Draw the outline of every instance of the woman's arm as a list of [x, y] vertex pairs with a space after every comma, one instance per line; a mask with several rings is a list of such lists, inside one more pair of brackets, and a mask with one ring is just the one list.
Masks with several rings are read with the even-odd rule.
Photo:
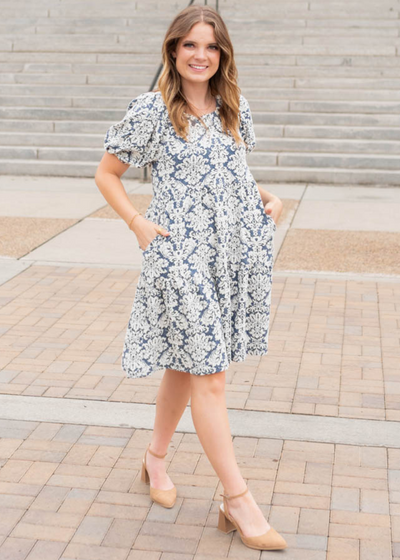
[[[103, 156], [97, 169], [95, 176], [95, 182], [100, 191], [107, 202], [124, 221], [129, 225], [132, 218], [138, 212], [134, 207], [128, 197], [120, 178], [127, 170], [131, 166], [120, 161], [117, 157], [106, 152]], [[141, 219], [137, 218], [135, 221]]]
[[[106, 152], [103, 156], [97, 169], [95, 176], [95, 182], [103, 196], [108, 203], [126, 223], [129, 227], [132, 219], [138, 212], [132, 204], [121, 181], [120, 177], [126, 172], [130, 165], [122, 162], [115, 156]], [[165, 235], [170, 235], [162, 226], [158, 226], [140, 215], [133, 220], [130, 228], [136, 235], [141, 248], [145, 249], [150, 241], [156, 237], [157, 233]], [[159, 233], [155, 228], [160, 228]]]
[[275, 223], [277, 223], [282, 211], [283, 205], [282, 201], [275, 195], [262, 188], [257, 184], [264, 207], [266, 213], [271, 216]]

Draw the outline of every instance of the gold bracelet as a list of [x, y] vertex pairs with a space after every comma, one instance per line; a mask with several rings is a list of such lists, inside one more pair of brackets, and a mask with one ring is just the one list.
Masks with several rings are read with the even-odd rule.
[[143, 215], [139, 212], [137, 212], [133, 217], [130, 222], [128, 226], [129, 228], [130, 229], [131, 229], [131, 225], [133, 221], [138, 215]]

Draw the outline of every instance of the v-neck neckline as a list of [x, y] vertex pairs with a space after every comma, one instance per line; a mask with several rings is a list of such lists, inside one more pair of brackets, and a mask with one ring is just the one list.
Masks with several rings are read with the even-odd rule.
[[[219, 114], [221, 96], [218, 93], [215, 98], [216, 100], [216, 108], [211, 112], [201, 115], [201, 119], [207, 118], [215, 114]], [[191, 118], [197, 120], [201, 120], [197, 116], [184, 112], [183, 114]]]

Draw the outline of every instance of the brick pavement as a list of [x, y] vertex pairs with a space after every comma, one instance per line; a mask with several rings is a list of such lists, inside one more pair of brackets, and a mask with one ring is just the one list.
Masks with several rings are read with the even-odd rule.
[[[400, 379], [398, 373], [400, 346], [398, 332], [400, 283], [283, 276], [276, 272], [273, 281], [269, 351], [267, 356], [248, 356], [244, 362], [232, 362], [227, 372], [227, 403], [229, 408], [383, 420], [400, 420]], [[0, 327], [1, 333], [0, 394], [74, 398], [154, 404], [163, 369], [148, 377], [135, 380], [127, 379], [119, 366], [123, 340], [140, 271], [105, 268], [33, 265], [0, 286]]]
[[209, 560], [227, 558], [269, 559], [282, 557], [298, 560], [391, 560], [391, 544], [395, 558], [400, 557], [400, 449], [320, 443], [249, 437], [233, 437], [235, 452], [243, 475], [268, 520], [287, 540], [289, 547], [284, 551], [257, 551], [245, 547], [236, 532], [226, 536], [217, 529], [219, 494], [223, 489], [202, 449], [196, 434], [174, 433], [166, 459], [169, 473], [178, 490], [177, 504], [170, 511], [150, 501], [147, 486], [140, 479], [140, 464], [152, 431], [126, 428], [108, 428], [68, 424], [0, 420], [0, 490], [1, 496], [0, 559], [27, 560], [127, 560], [152, 559]]

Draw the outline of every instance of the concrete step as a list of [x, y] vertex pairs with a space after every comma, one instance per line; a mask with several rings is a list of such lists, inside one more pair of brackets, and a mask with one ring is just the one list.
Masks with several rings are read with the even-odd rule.
[[303, 183], [353, 185], [365, 185], [386, 186], [391, 185], [398, 186], [400, 183], [400, 171], [387, 171], [370, 169], [366, 170], [339, 168], [295, 167], [288, 168], [282, 167], [252, 167], [251, 170], [256, 181], [265, 181], [269, 183]]
[[[317, 10], [319, 9], [309, 10], [307, 2], [286, 3], [282, 2], [273, 6], [260, 3], [257, 7], [257, 13], [252, 17], [287, 17], [288, 19], [306, 16], [308, 20], [314, 19], [345, 18], [349, 17], [356, 18], [360, 15], [360, 4], [353, 7], [339, 7], [335, 10]], [[86, 1], [75, 6], [67, 6], [59, 8], [49, 8], [48, 13], [48, 18], [71, 17], [93, 17], [93, 11], [100, 17], [115, 17], [116, 11], [115, 7], [108, 5], [100, 5]], [[136, 13], [138, 17], [148, 17], [149, 12], [154, 11], [159, 15], [164, 14], [173, 17], [179, 10], [176, 5], [170, 4], [155, 8], [148, 2], [136, 3]], [[362, 9], [362, 19], [396, 19], [398, 11], [385, 10], [381, 11], [375, 5], [375, 9]], [[221, 6], [221, 14], [225, 19], [246, 17], [249, 13], [243, 3], [240, 7], [235, 8], [231, 5]], [[132, 17], [133, 11], [130, 3], [125, 3], [125, 6], [118, 7], [118, 17]], [[8, 18], [13, 13], [4, 9], [5, 14]], [[187, 6], [187, 1], [181, 4], [181, 9]], [[36, 14], [45, 17], [45, 13]], [[29, 15], [35, 15], [31, 11]]]
[[[245, 88], [251, 98], [259, 98], [326, 99], [338, 99], [343, 98], [359, 100], [393, 100], [400, 99], [400, 78], [384, 79], [380, 80], [370, 79], [331, 78], [327, 79], [301, 79], [285, 77], [262, 77], [258, 78], [254, 75], [241, 75], [238, 83], [241, 88]], [[151, 82], [155, 73], [145, 72], [134, 74], [97, 74], [53, 73], [49, 71], [45, 73], [24, 72], [0, 73], [0, 95], [12, 93], [16, 95], [58, 95], [61, 91], [64, 95], [79, 96], [83, 94], [102, 97], [109, 95], [131, 97], [132, 86], [140, 87], [145, 90]], [[257, 87], [252, 87], [257, 78]]]
[[[7, 37], [3, 36], [0, 40], [0, 50], [18, 52], [29, 51], [74, 53], [84, 51], [90, 53], [124, 53], [129, 54], [134, 45], [136, 53], [159, 53], [161, 38], [153, 36], [144, 36], [139, 39], [134, 34], [130, 36], [124, 36], [108, 35], [106, 43], [103, 36], [64, 35], [42, 36], [33, 35], [29, 36]], [[268, 56], [291, 57], [289, 56], [308, 57], [322, 56], [327, 57], [343, 56], [364, 57], [396, 57], [396, 49], [399, 45], [393, 37], [393, 46], [354, 44], [348, 41], [339, 40], [334, 43], [321, 46], [321, 44], [309, 45], [302, 44], [302, 37], [291, 39], [291, 44], [286, 38], [282, 38], [282, 44], [277, 44], [273, 41], [265, 40], [258, 47]], [[254, 50], [254, 39], [241, 36], [233, 40], [235, 51], [250, 58]]]
[[[393, 170], [400, 171], [400, 160], [397, 155], [389, 156], [378, 155], [342, 154], [316, 153], [278, 153], [277, 156], [276, 165], [284, 167], [314, 167], [328, 169], [346, 168], [349, 169], [370, 169], [391, 171]], [[258, 159], [255, 161], [248, 159], [251, 165], [257, 166], [262, 159], [262, 154], [257, 154], [253, 153], [248, 155]]]
[[[282, 137], [283, 130], [278, 127], [262, 127], [265, 129], [257, 133], [257, 150], [255, 154], [260, 153], [259, 157], [263, 158], [265, 152], [292, 152], [296, 153], [309, 152], [315, 152], [349, 154], [372, 154], [393, 155], [400, 154], [400, 138], [396, 141], [379, 141], [348, 139], [331, 139], [321, 138], [313, 139], [300, 137], [296, 138]], [[54, 148], [81, 148], [85, 149], [92, 148], [103, 150], [103, 141], [107, 128], [105, 125], [99, 133], [86, 133], [80, 132], [79, 134], [51, 132], [30, 132], [25, 130], [15, 131], [2, 131], [2, 141], [6, 154], [8, 148], [13, 147]], [[261, 135], [271, 133], [271, 137]], [[26, 154], [24, 159], [31, 159]]]
[[285, 138], [270, 138], [258, 137], [257, 144], [257, 150], [261, 152], [276, 152], [313, 153], [331, 153], [361, 155], [363, 154], [400, 155], [400, 141], [379, 141], [346, 139], [333, 139]]
[[101, 147], [96, 148], [80, 147], [60, 147], [46, 146], [42, 147], [32, 146], [12, 146], [2, 145], [0, 149], [0, 160], [32, 160], [36, 161], [45, 160], [53, 161], [88, 162], [100, 161], [105, 149]]
[[327, 113], [356, 113], [369, 114], [373, 113], [396, 114], [400, 112], [400, 103], [394, 102], [370, 102], [356, 101], [352, 102], [340, 101], [329, 102], [319, 101], [290, 101], [290, 111], [298, 112]]
[[[102, 138], [113, 121], [62, 121], [20, 120], [5, 120], [0, 120], [0, 129], [7, 140], [4, 144], [15, 145], [23, 144], [17, 140], [22, 138], [17, 133], [24, 133], [25, 139], [29, 139], [29, 144], [36, 142], [40, 145], [61, 145], [78, 146], [83, 145], [93, 136]], [[377, 151], [382, 143], [391, 141], [396, 142], [400, 141], [400, 127], [389, 127], [333, 126], [283, 125], [254, 124], [258, 147], [265, 139], [284, 138], [290, 140], [299, 139], [306, 141], [310, 139], [318, 139], [319, 142], [331, 139], [344, 140], [365, 140], [377, 142]], [[357, 151], [365, 151], [366, 148], [361, 148]]]
[[[396, 141], [400, 141], [400, 127], [376, 127], [358, 126], [316, 126], [276, 125], [275, 127], [282, 131], [282, 136], [290, 138], [308, 138], [331, 139], [335, 138], [340, 139], [369, 140], [375, 141], [380, 140], [386, 141], [391, 140]], [[263, 125], [255, 125], [256, 134], [262, 135]]]
[[15, 146], [20, 146], [24, 145], [28, 147], [47, 147], [86, 148], [99, 148], [103, 149], [103, 141], [107, 128], [104, 128], [104, 132], [93, 134], [80, 132], [79, 134], [64, 134], [52, 132], [47, 133], [20, 131], [11, 132], [2, 130], [2, 137], [1, 141], [6, 147]]
[[[315, 126], [307, 125], [259, 124], [255, 123], [254, 126], [257, 139], [277, 138], [328, 139], [387, 141], [400, 141], [400, 126], [395, 127], [339, 126]], [[7, 132], [23, 132], [29, 134], [39, 134], [38, 142], [41, 134], [46, 133], [75, 136], [86, 135], [103, 135], [108, 128], [115, 121], [60, 121], [20, 120], [2, 119], [0, 123], [0, 131]]]
[[44, 107], [40, 108], [35, 107], [31, 108], [27, 107], [0, 107], [0, 119], [9, 119], [13, 120], [17, 119], [28, 120], [48, 120], [53, 121], [72, 120], [77, 121], [81, 120], [88, 121], [110, 121], [117, 122], [123, 118], [125, 112], [118, 109], [99, 109], [59, 108]]
[[[336, 41], [340, 38], [345, 38], [352, 42], [364, 41], [369, 36], [375, 40], [376, 44], [387, 45], [393, 44], [390, 39], [398, 39], [398, 31], [395, 25], [377, 27], [365, 26], [355, 29], [351, 27], [332, 27], [328, 25], [324, 27], [305, 27], [306, 22], [302, 20], [290, 20], [289, 24], [285, 22], [274, 22], [273, 27], [270, 22], [246, 22], [247, 31], [252, 34], [252, 39], [260, 39], [266, 42], [289, 41], [294, 38], [319, 39], [323, 38], [329, 41]], [[135, 26], [120, 25], [97, 27], [87, 27], [78, 31], [73, 25], [19, 26], [0, 26], [0, 36], [30, 35], [43, 36], [57, 36], [61, 34], [67, 35], [80, 36], [84, 35], [91, 36], [109, 35], [116, 36], [121, 40], [126, 37], [130, 37], [143, 34], [143, 27], [147, 27], [146, 23]], [[235, 29], [235, 25], [230, 24], [230, 37], [237, 40], [241, 36], [242, 28]], [[152, 23], [153, 32], [157, 32], [157, 37], [165, 32], [163, 21], [158, 31]], [[261, 29], [259, 23], [265, 23]]]
[[[302, 153], [278, 151], [256, 151], [248, 155], [249, 166], [257, 167], [272, 166], [276, 165], [280, 167], [303, 167], [334, 168], [389, 170], [400, 170], [400, 159], [397, 153], [393, 155], [358, 153], [350, 153], [306, 152]], [[99, 148], [93, 147], [45, 146], [41, 147], [33, 146], [16, 146], [2, 145], [0, 152], [0, 159], [11, 160], [57, 161], [86, 162], [100, 161], [104, 151], [99, 140]]]
[[295, 125], [324, 126], [334, 126], [381, 127], [400, 127], [400, 116], [389, 114], [376, 114], [328, 113], [310, 113], [304, 112], [300, 113], [292, 112], [278, 112], [260, 113], [253, 112], [253, 120], [256, 124]]
[[244, 4], [235, 6], [233, 4], [229, 4], [221, 10], [222, 15], [227, 19], [236, 18], [256, 18], [285, 16], [289, 19], [303, 17], [309, 21], [316, 20], [325, 21], [331, 19], [335, 19], [339, 20], [346, 19], [357, 19], [358, 16], [362, 20], [389, 20], [397, 18], [399, 10], [390, 10], [390, 8], [380, 10], [376, 4], [372, 5], [368, 8], [361, 3], [356, 3], [350, 6], [337, 6], [335, 8], [325, 4], [326, 8], [320, 5], [311, 10], [311, 6], [297, 2], [286, 7], [281, 3], [273, 7], [263, 4], [257, 4], [257, 12], [250, 15]]
[[[99, 159], [91, 162], [81, 161], [37, 161], [28, 159], [26, 160], [21, 159], [16, 161], [13, 159], [0, 159], [0, 175], [21, 175], [44, 176], [84, 177], [94, 178], [98, 165]], [[124, 178], [141, 178], [141, 170], [137, 168], [131, 167], [123, 175]]]
[[[38, 63], [45, 64], [52, 63], [57, 64], [64, 63], [69, 65], [77, 63], [87, 64], [99, 62], [103, 62], [111, 64], [119, 63], [123, 60], [127, 63], [138, 65], [146, 64], [157, 65], [161, 62], [161, 57], [159, 53], [142, 53], [138, 54], [126, 53], [120, 55], [108, 54], [101, 55], [96, 53], [79, 52], [75, 53], [49, 52], [33, 52], [29, 51], [23, 52], [0, 52], [0, 62], [7, 62]], [[264, 64], [261, 60], [259, 64]], [[103, 61], [102, 56], [105, 57]], [[113, 58], [108, 58], [110, 56]]]
[[[76, 105], [82, 105], [82, 107], [62, 106], [63, 98], [59, 98], [60, 102], [58, 107], [49, 107], [45, 102], [43, 107], [34, 106], [30, 107], [19, 106], [21, 107], [7, 106], [0, 107], [0, 118], [3, 119], [56, 120], [113, 120], [118, 121], [122, 119], [125, 113], [125, 109], [127, 105], [126, 100], [120, 103], [116, 100], [112, 108], [90, 108], [92, 106], [85, 97], [73, 99]], [[283, 112], [288, 110], [289, 103], [286, 101], [269, 100], [267, 108], [271, 111]], [[258, 122], [267, 122], [262, 119], [268, 119], [268, 113], [254, 114], [254, 118], [259, 118]], [[119, 103], [121, 106], [119, 110], [115, 108]]]
[[390, 56], [380, 56], [376, 55], [366, 56], [309, 56], [299, 56], [295, 59], [297, 64], [301, 66], [308, 66], [308, 65], [316, 67], [323, 66], [341, 66], [343, 65], [359, 67], [376, 68], [394, 67], [396, 68], [400, 67], [400, 58], [397, 58], [398, 48], [396, 50], [396, 55]]
[[[335, 105], [334, 112], [343, 112], [352, 111], [369, 113], [374, 112], [398, 112], [397, 105], [400, 100], [400, 90], [363, 90], [343, 89], [339, 90], [331, 89], [306, 89], [292, 88], [274, 89], [260, 86], [256, 88], [248, 86], [239, 81], [242, 93], [251, 101], [255, 110], [265, 111], [283, 102], [290, 104], [290, 109], [295, 103], [303, 102], [311, 106], [315, 105], [312, 111], [326, 111], [325, 104]], [[137, 86], [99, 86], [87, 85], [79, 86], [58, 84], [51, 86], [36, 84], [0, 84], [0, 106], [42, 106], [65, 107], [126, 107], [133, 97], [148, 89], [148, 84], [137, 79]], [[346, 108], [342, 106], [342, 99], [347, 99]]]
[[[254, 113], [261, 112], [287, 110], [291, 112], [322, 113], [400, 114], [400, 99], [399, 92], [393, 91], [392, 96], [393, 100], [358, 100], [355, 92], [348, 90], [342, 90], [342, 95], [338, 95], [338, 91], [320, 90], [302, 90], [297, 99], [290, 98], [294, 90], [288, 88], [288, 94], [283, 90], [263, 90], [243, 87], [242, 92], [248, 98]], [[131, 99], [143, 92], [143, 87], [119, 87], [63, 86], [52, 86], [9, 84], [0, 86], [0, 103], [5, 111], [8, 106], [12, 112], [14, 107], [52, 107], [61, 108], [65, 107], [78, 108], [92, 107], [97, 108], [117, 107], [125, 108]], [[374, 98], [373, 93], [366, 90], [363, 96]], [[99, 97], [90, 97], [90, 93], [96, 93]], [[340, 101], [345, 96], [351, 100], [347, 101]], [[253, 98], [256, 93], [261, 99]], [[17, 95], [23, 91], [24, 95]]]
[[[364, 17], [360, 17], [360, 5], [352, 10], [333, 12], [329, 15], [325, 13], [326, 17], [322, 17], [324, 13], [307, 10], [292, 10], [290, 14], [281, 10], [267, 13], [260, 12], [256, 16], [243, 12], [237, 17], [238, 12], [231, 12], [232, 16], [225, 10], [221, 11], [222, 15], [227, 23], [230, 32], [239, 30], [243, 30], [242, 23], [251, 28], [259, 29], [263, 27], [267, 30], [284, 29], [290, 27], [297, 28], [301, 26], [305, 28], [328, 28], [333, 30], [354, 27], [358, 29], [368, 27], [376, 29], [394, 27], [398, 12], [390, 11], [366, 11]], [[1, 25], [12, 27], [25, 26], [50, 29], [62, 27], [66, 28], [71, 27], [76, 32], [85, 33], [87, 29], [99, 28], [104, 29], [117, 29], [119, 33], [131, 28], [143, 30], [143, 23], [147, 26], [153, 25], [154, 31], [165, 32], [167, 25], [164, 14], [154, 14], [154, 18], [143, 14], [137, 14], [133, 17], [119, 17], [115, 15], [107, 18], [86, 17], [84, 21], [80, 18], [68, 17], [26, 18], [22, 19], [14, 18], [4, 18]]]
[[[246, 34], [243, 34], [243, 21], [236, 30], [234, 25], [230, 25], [230, 34], [232, 41], [250, 42], [255, 40], [264, 42], [272, 47], [274, 43], [291, 44], [302, 44], [296, 39], [322, 37], [329, 41], [340, 43], [340, 39], [346, 36], [350, 45], [358, 40], [363, 41], [369, 33], [379, 46], [381, 39], [398, 38], [397, 28], [395, 24], [385, 27], [374, 29], [371, 26], [359, 29], [353, 33], [353, 28], [333, 28], [328, 24], [326, 28], [311, 28], [305, 27], [305, 21], [298, 21], [289, 26], [279, 28], [279, 24], [273, 28], [268, 28], [271, 22], [266, 22], [262, 27], [246, 22]], [[31, 28], [20, 30], [24, 32], [4, 33], [0, 35], [4, 38], [15, 42], [24, 39], [30, 40], [32, 44], [40, 41], [49, 42], [49, 40], [57, 40], [57, 43], [70, 42], [74, 37], [82, 44], [98, 42], [108, 31], [102, 27], [76, 31], [73, 27], [66, 28], [65, 26], [49, 27], [41, 28]], [[123, 42], [135, 41], [139, 39], [152, 43], [158, 43], [165, 32], [164, 21], [158, 31], [152, 22], [143, 22], [136, 27], [118, 26], [109, 29], [108, 36], [112, 41]], [[153, 33], [149, 35], [145, 30], [152, 24]]]
[[[265, 79], [274, 77], [279, 79], [296, 78], [295, 87], [324, 87], [335, 88], [346, 87], [348, 83], [353, 87], [372, 89], [396, 89], [398, 86], [396, 82], [400, 77], [400, 67], [374, 68], [345, 66], [341, 67], [324, 67], [294, 66], [238, 65], [239, 79], [249, 76]], [[95, 64], [82, 66], [78, 64], [46, 62], [44, 57], [43, 62], [38, 61], [33, 63], [20, 60], [0, 62], [0, 72], [5, 75], [15, 75], [16, 83], [20, 80], [29, 80], [31, 74], [33, 79], [44, 74], [54, 75], [56, 80], [61, 73], [66, 79], [75, 77], [80, 80], [84, 76], [88, 83], [102, 83], [131, 84], [136, 75], [153, 77], [160, 61], [158, 57], [152, 64], [128, 64], [115, 64], [111, 60], [101, 68]], [[0, 61], [3, 55], [18, 55], [26, 53], [0, 53]], [[43, 56], [49, 53], [33, 53]], [[394, 79], [394, 86], [390, 85]]]
[[[79, 75], [66, 73], [60, 74], [42, 73], [44, 74], [24, 73], [20, 72], [18, 73], [0, 73], [0, 84], [29, 84], [33, 85], [40, 84], [58, 84], [66, 86], [71, 85], [83, 85], [87, 83], [87, 76], [83, 74]], [[151, 83], [147, 79], [147, 83]]]
[[[260, 97], [260, 90], [267, 90], [270, 97], [272, 90], [281, 88], [284, 92], [277, 91], [274, 95], [285, 95], [293, 89], [300, 92], [298, 97], [312, 94], [326, 96], [324, 90], [335, 91], [334, 96], [338, 92], [346, 94], [352, 90], [367, 97], [375, 95], [390, 99], [390, 95], [397, 94], [400, 84], [400, 78], [384, 79], [379, 80], [366, 78], [362, 79], [339, 78], [333, 79], [301, 79], [270, 76], [258, 78], [259, 88], [252, 88], [257, 75], [241, 75], [239, 86], [250, 91], [254, 90], [252, 97]], [[151, 83], [155, 73], [148, 73], [129, 75], [99, 74], [95, 75], [87, 74], [55, 73], [48, 72], [44, 73], [19, 72], [7, 73], [0, 73], [0, 84], [20, 84], [36, 86], [44, 84], [67, 87], [76, 85], [85, 86], [110, 86], [114, 87], [125, 86], [143, 86]], [[92, 91], [96, 94], [97, 88], [92, 87]], [[21, 87], [23, 96], [26, 90]]]
[[[307, 11], [299, 18], [261, 18], [253, 19], [246, 17], [240, 20], [227, 18], [226, 20], [231, 36], [243, 32], [243, 25], [246, 25], [246, 36], [250, 33], [255, 36], [286, 35], [292, 30], [294, 36], [322, 35], [326, 32], [329, 36], [342, 35], [352, 37], [364, 36], [369, 29], [372, 36], [384, 36], [384, 30], [393, 36], [397, 36], [397, 18], [377, 19], [353, 19], [349, 16], [345, 19], [313, 19], [309, 20]], [[147, 18], [139, 17], [135, 19], [123, 18], [95, 19], [85, 18], [84, 22], [70, 18], [33, 18], [21, 20], [11, 18], [2, 20], [0, 27], [0, 35], [8, 36], [35, 35], [85, 35], [85, 36], [106, 34], [115, 35], [132, 35], [136, 33], [144, 36], [147, 29], [151, 26], [153, 35], [164, 35], [166, 27], [165, 18]]]
[[[235, 58], [238, 68], [246, 67], [249, 72], [263, 70], [267, 73], [271, 71], [277, 75], [282, 75], [278, 72], [287, 72], [302, 76], [315, 75], [330, 75], [333, 79], [337, 74], [354, 76], [363, 75], [380, 76], [382, 71], [382, 76], [400, 75], [400, 60], [395, 56], [325, 56], [312, 56], [276, 55], [253, 53], [248, 55], [237, 52]], [[154, 65], [155, 72], [161, 60], [160, 53], [141, 52], [133, 54], [129, 52], [111, 53], [81, 52], [28, 51], [16, 52], [4, 52], [0, 51], [0, 62], [23, 63], [27, 64], [40, 63], [62, 63], [70, 65], [70, 71], [94, 73], [98, 64], [109, 65], [108, 67], [104, 67], [100, 73], [112, 72], [121, 74], [130, 70], [127, 65], [138, 65], [147, 64]], [[111, 66], [121, 66], [114, 71]], [[81, 64], [81, 69], [76, 68], [76, 64]]]
[[[30, 134], [52, 133], [65, 135], [66, 134], [98, 134], [103, 135], [111, 125], [115, 122], [98, 120], [96, 121], [60, 121], [28, 120], [20, 119], [16, 120], [6, 119], [0, 119], [0, 131], [7, 132], [23, 132]], [[273, 126], [272, 129], [277, 128]]]

